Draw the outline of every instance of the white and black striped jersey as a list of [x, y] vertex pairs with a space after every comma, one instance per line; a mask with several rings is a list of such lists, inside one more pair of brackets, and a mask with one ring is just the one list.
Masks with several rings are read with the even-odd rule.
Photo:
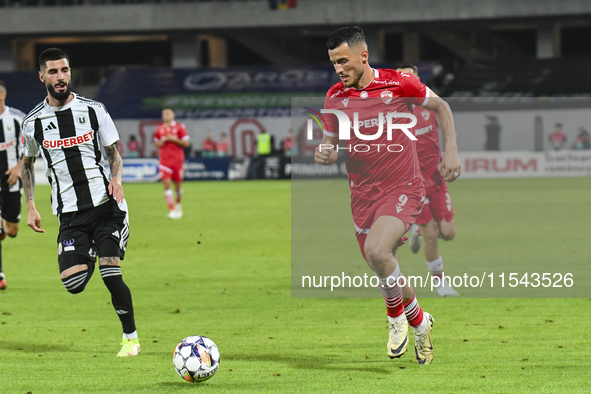
[[0, 175], [4, 175], [7, 170], [17, 165], [22, 156], [22, 142], [21, 138], [22, 122], [25, 114], [17, 109], [6, 106], [4, 112], [0, 114]]
[[110, 176], [101, 162], [102, 156], [100, 147], [112, 145], [120, 139], [112, 119], [102, 103], [74, 94], [74, 99], [62, 107], [50, 107], [46, 99], [38, 105], [23, 120], [24, 156], [35, 157], [40, 150], [47, 168], [46, 175], [52, 187], [52, 206], [54, 214], [78, 211], [98, 206], [109, 199], [108, 188]]

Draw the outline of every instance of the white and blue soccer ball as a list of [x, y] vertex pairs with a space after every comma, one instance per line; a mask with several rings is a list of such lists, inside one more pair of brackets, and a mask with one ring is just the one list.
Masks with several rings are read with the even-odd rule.
[[201, 382], [209, 379], [215, 374], [219, 367], [220, 361], [220, 354], [217, 346], [212, 340], [204, 336], [189, 336], [177, 345], [173, 354], [173, 365], [178, 374], [184, 379], [190, 382]]

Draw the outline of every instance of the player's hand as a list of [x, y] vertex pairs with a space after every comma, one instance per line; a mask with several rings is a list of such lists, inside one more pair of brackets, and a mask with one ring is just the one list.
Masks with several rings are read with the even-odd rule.
[[450, 151], [445, 150], [442, 161], [440, 165], [440, 172], [444, 180], [449, 183], [454, 181], [456, 179], [461, 175], [461, 165], [459, 157], [457, 151], [454, 150]]
[[337, 161], [338, 154], [334, 148], [335, 147], [331, 144], [327, 142], [319, 145], [316, 149], [314, 158], [317, 163], [324, 165], [328, 165], [332, 164]]
[[33, 209], [28, 211], [28, 217], [27, 222], [28, 226], [32, 228], [35, 232], [45, 233], [45, 230], [44, 230], [40, 228], [41, 222], [41, 218], [37, 210]]
[[5, 175], [9, 175], [8, 176], [7, 182], [9, 186], [13, 186], [20, 178], [21, 174], [21, 168], [20, 161], [18, 164], [7, 171], [6, 170]]
[[112, 195], [116, 202], [120, 203], [123, 201], [124, 197], [124, 193], [120, 178], [113, 178], [110, 182], [108, 188], [110, 196], [111, 195]]

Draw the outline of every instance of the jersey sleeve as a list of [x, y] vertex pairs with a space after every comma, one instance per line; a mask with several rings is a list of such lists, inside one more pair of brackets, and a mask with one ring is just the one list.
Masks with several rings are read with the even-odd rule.
[[23, 117], [19, 116], [14, 118], [18, 121], [18, 125], [20, 129], [20, 133], [18, 133], [16, 137], [17, 151], [17, 161], [18, 161], [22, 158], [23, 154], [23, 148], [25, 140], [24, 139], [23, 121]]
[[162, 138], [161, 127], [159, 126], [157, 126], [156, 130], [153, 136], [153, 140], [156, 142], [157, 142]]
[[184, 140], [189, 140], [189, 136], [186, 130], [186, 128], [184, 124], [178, 124], [180, 125], [178, 133], [178, 138], [181, 140], [186, 141]]
[[109, 146], [115, 143], [119, 140], [119, 135], [112, 119], [108, 112], [104, 109], [99, 119], [99, 128], [98, 132], [100, 140], [103, 146]]
[[400, 85], [403, 91], [404, 95], [409, 101], [410, 103], [415, 105], [422, 106], [426, 105], [429, 99], [429, 88], [425, 85], [415, 76], [411, 74], [404, 73], [400, 73]]
[[23, 124], [22, 132], [23, 138], [23, 152], [24, 156], [29, 157], [34, 157], [38, 156], [39, 152], [39, 147], [34, 137], [33, 123], [29, 121]]

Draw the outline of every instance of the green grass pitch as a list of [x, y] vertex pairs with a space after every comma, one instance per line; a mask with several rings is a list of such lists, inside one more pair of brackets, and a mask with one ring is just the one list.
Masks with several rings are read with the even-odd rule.
[[[48, 187], [37, 186], [36, 199], [46, 234], [34, 234], [26, 225], [25, 209], [18, 238], [1, 241], [8, 289], [0, 293], [0, 393], [227, 393], [299, 392], [304, 393], [385, 392], [426, 393], [475, 392], [558, 393], [589, 392], [591, 367], [589, 331], [591, 302], [589, 298], [563, 299], [449, 299], [427, 298], [420, 300], [422, 307], [436, 317], [433, 335], [435, 358], [430, 366], [416, 365], [412, 348], [398, 361], [386, 357], [387, 331], [385, 309], [382, 299], [291, 299], [290, 280], [290, 182], [185, 182], [184, 218], [177, 221], [168, 220], [160, 184], [126, 184], [125, 189], [130, 210], [131, 234], [122, 275], [132, 290], [142, 354], [135, 358], [116, 358], [121, 334], [120, 325], [98, 271], [83, 293], [71, 296], [62, 286], [57, 265], [57, 220], [50, 212]], [[466, 266], [477, 259], [498, 260], [548, 258], [561, 268], [571, 262], [590, 264], [589, 233], [591, 187], [588, 178], [522, 180], [458, 180], [451, 187], [456, 209], [457, 238], [440, 246], [447, 266]], [[222, 363], [216, 376], [201, 385], [184, 382], [172, 368], [172, 351], [181, 338], [194, 334], [207, 335], [219, 345]], [[421, 253], [413, 255], [406, 249], [401, 251], [401, 265], [425, 266]]]

